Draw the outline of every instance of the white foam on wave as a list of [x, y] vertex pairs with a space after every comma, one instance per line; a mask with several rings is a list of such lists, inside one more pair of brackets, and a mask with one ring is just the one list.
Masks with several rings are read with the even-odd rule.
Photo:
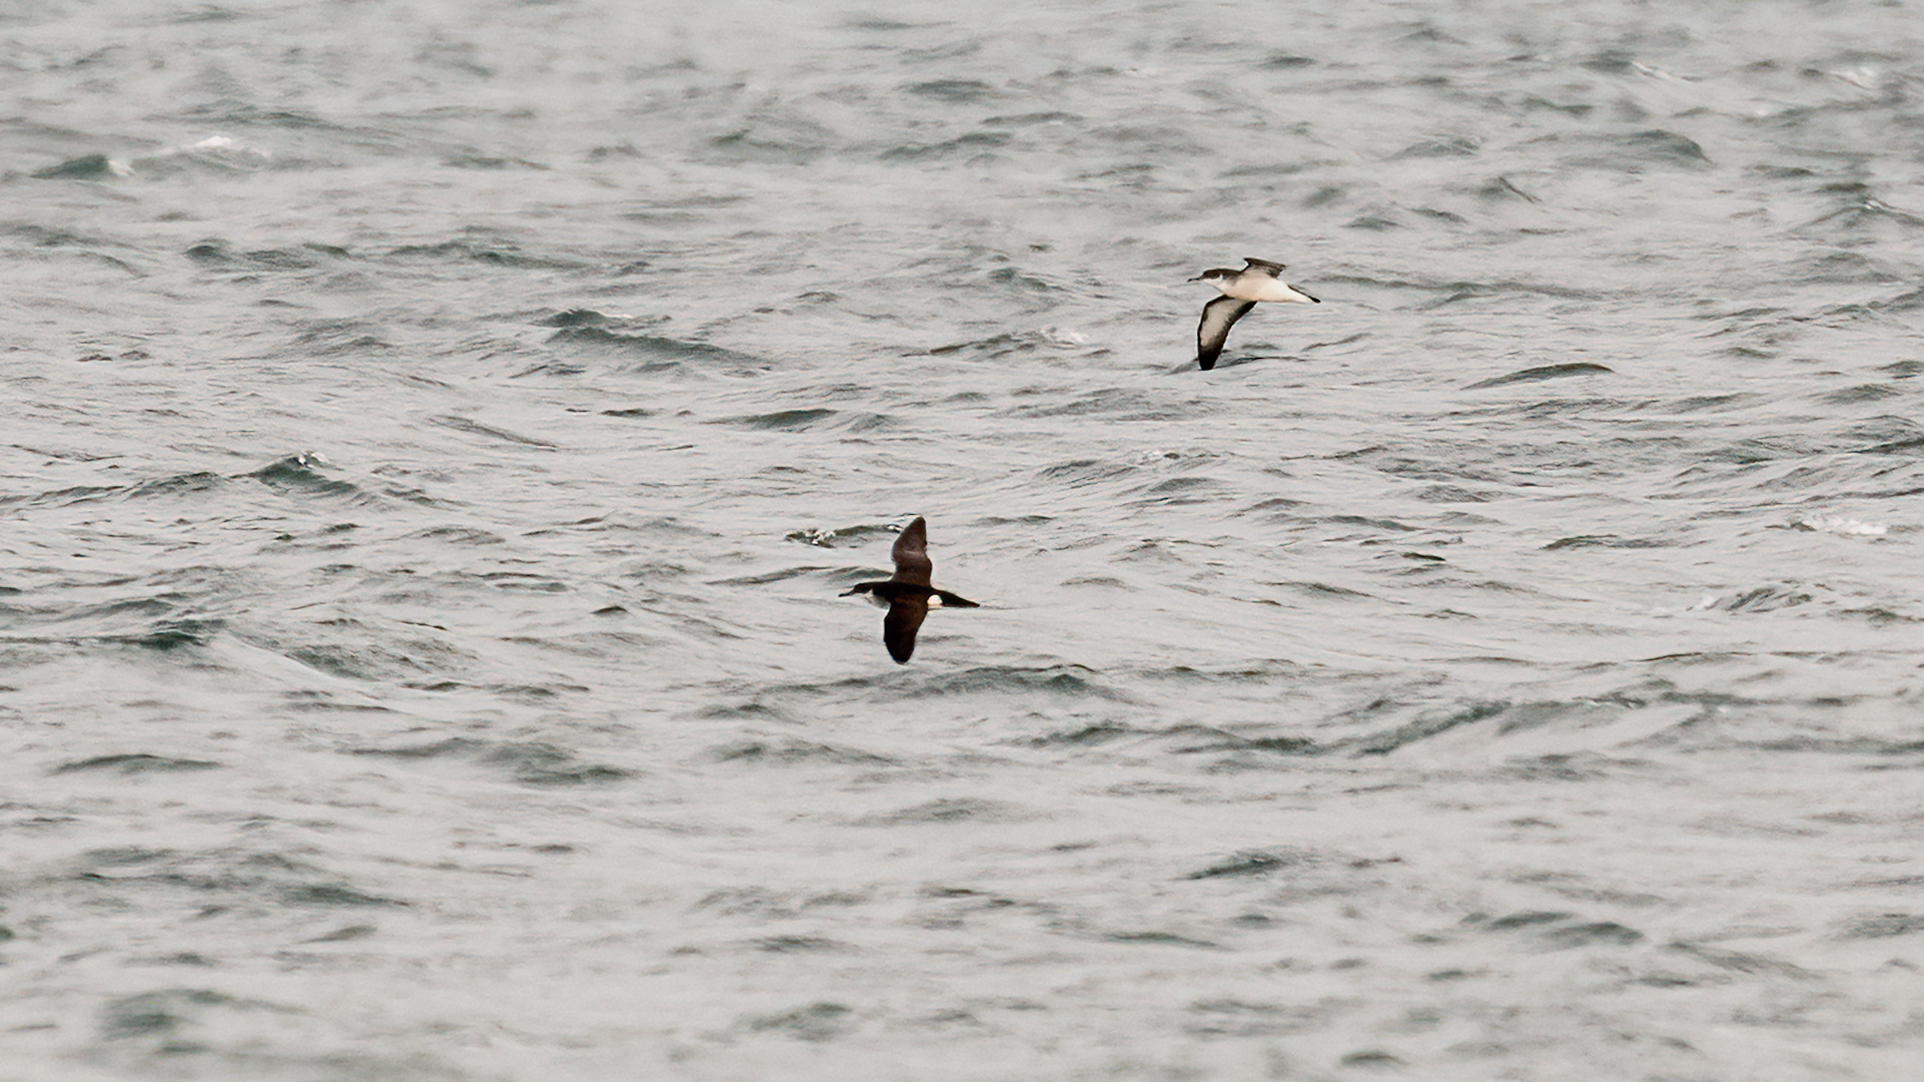
[[1888, 533], [1888, 525], [1881, 523], [1871, 523], [1826, 512], [1820, 511], [1791, 523], [1793, 528], [1844, 536], [1881, 537]]
[[224, 134], [214, 133], [194, 142], [162, 148], [146, 160], [155, 165], [166, 161], [184, 159], [228, 169], [249, 170], [262, 168], [274, 157], [270, 151]]

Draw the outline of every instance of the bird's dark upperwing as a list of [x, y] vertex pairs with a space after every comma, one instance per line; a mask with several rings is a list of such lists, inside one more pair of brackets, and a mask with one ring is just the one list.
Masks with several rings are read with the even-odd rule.
[[[892, 555], [895, 566], [894, 581], [925, 586], [930, 584], [932, 572], [932, 562], [927, 555], [926, 524], [924, 518], [917, 516], [899, 535], [893, 546]], [[912, 627], [909, 634], [912, 647], [913, 631]]]
[[928, 612], [928, 606], [925, 598], [916, 597], [912, 598], [899, 598], [891, 602], [884, 621], [884, 642], [891, 657], [899, 664], [906, 664], [910, 659], [914, 650], [917, 633]]
[[1286, 268], [1284, 264], [1252, 257], [1245, 257], [1246, 265], [1245, 270], [1254, 269], [1273, 277], [1280, 277], [1280, 272]]
[[1254, 307], [1256, 302], [1221, 296], [1207, 303], [1204, 308], [1197, 332], [1198, 353], [1197, 362], [1202, 370], [1212, 369], [1224, 347], [1230, 328]]

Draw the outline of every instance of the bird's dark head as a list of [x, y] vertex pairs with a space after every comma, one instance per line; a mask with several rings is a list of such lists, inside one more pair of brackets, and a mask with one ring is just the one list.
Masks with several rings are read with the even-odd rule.
[[872, 592], [878, 584], [874, 582], [864, 582], [855, 584], [849, 589], [838, 595], [843, 597]]
[[1212, 281], [1237, 277], [1241, 272], [1224, 268], [1213, 268], [1204, 271], [1196, 277], [1189, 279], [1189, 281]]

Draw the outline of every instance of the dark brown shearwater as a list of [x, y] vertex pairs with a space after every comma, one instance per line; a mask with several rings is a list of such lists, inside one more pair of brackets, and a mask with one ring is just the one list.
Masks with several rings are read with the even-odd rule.
[[980, 605], [950, 592], [931, 587], [932, 562], [928, 556], [925, 518], [918, 516], [900, 533], [893, 546], [894, 576], [888, 580], [857, 583], [840, 596], [867, 594], [875, 604], [887, 604], [888, 612], [884, 621], [884, 642], [892, 658], [898, 663], [907, 663], [913, 653], [917, 632], [932, 607], [971, 608]]

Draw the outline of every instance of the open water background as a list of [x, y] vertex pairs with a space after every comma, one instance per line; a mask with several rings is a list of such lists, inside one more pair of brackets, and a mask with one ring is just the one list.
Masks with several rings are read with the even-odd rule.
[[[1924, 424], [1924, 13], [1915, 2], [1232, 3], [53, 3], [0, 5], [0, 1079], [544, 1079], [1898, 1079], [1924, 1059]], [[836, 592], [887, 567], [892, 528], [928, 515], [937, 582], [987, 607], [932, 615], [911, 665], [889, 663], [876, 610]], [[1183, 279], [1248, 255], [1282, 260], [1322, 306], [1256, 309], [1213, 374], [1186, 365], [1206, 287]]]

